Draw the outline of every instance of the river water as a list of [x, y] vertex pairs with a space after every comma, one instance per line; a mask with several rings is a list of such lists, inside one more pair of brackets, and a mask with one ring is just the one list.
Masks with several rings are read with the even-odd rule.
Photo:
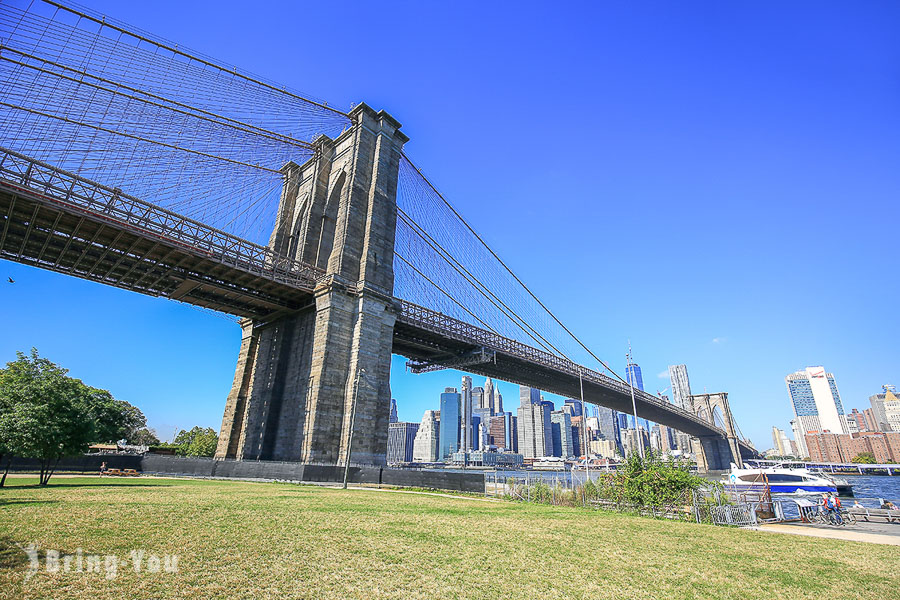
[[[873, 499], [881, 498], [891, 501], [896, 505], [900, 506], [900, 475], [890, 476], [877, 476], [836, 474], [835, 476], [845, 480], [852, 486], [854, 497], [858, 498]], [[862, 504], [868, 505], [867, 502], [861, 501]]]
[[[861, 504], [869, 508], [878, 508], [878, 499], [888, 500], [900, 507], [900, 475], [888, 476], [852, 475], [836, 473], [835, 477], [846, 480], [852, 487], [854, 497], [860, 500]], [[497, 471], [496, 476], [498, 482], [503, 482], [509, 477], [532, 480], [541, 480], [552, 485], [557, 482], [562, 485], [584, 482], [585, 478], [584, 471], [573, 472], [569, 471], [534, 471]], [[494, 474], [489, 471], [485, 474], [489, 481], [493, 481]], [[592, 471], [591, 475], [593, 479], [603, 471]], [[813, 496], [817, 498], [821, 494], [803, 494]], [[794, 495], [784, 495], [790, 497]]]

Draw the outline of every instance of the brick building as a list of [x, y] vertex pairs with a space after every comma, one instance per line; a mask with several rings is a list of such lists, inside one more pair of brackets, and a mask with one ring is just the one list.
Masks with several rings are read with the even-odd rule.
[[811, 461], [850, 463], [858, 455], [864, 453], [871, 453], [878, 464], [893, 463], [900, 463], [900, 432], [861, 432], [852, 434], [812, 433], [806, 434], [805, 439]]

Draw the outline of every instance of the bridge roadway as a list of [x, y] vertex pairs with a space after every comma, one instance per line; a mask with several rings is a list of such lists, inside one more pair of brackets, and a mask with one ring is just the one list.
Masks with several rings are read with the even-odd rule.
[[[322, 278], [322, 272], [307, 264], [277, 256], [267, 247], [258, 245], [5, 148], [0, 150], [0, 258], [59, 272], [153, 296], [165, 297], [239, 316], [262, 320], [310, 306], [314, 289]], [[411, 359], [424, 370], [444, 365], [574, 398], [580, 397], [580, 377], [584, 384], [585, 401], [631, 413], [631, 391], [625, 384], [568, 360], [402, 300], [397, 300], [398, 317], [394, 333], [393, 352]], [[725, 431], [647, 393], [635, 390], [638, 415], [697, 437], [725, 436]], [[741, 455], [753, 456], [756, 451], [741, 441]]]

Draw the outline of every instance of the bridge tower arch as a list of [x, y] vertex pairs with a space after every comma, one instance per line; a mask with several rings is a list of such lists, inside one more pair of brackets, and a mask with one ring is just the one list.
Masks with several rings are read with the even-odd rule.
[[385, 464], [390, 400], [390, 366], [394, 323], [397, 313], [393, 298], [393, 255], [397, 212], [396, 197], [401, 149], [408, 139], [400, 130], [400, 124], [389, 115], [362, 104], [349, 113], [355, 124], [335, 139], [322, 135], [315, 140], [315, 155], [301, 166], [290, 162], [282, 168], [284, 181], [279, 208], [269, 245], [278, 253], [324, 269], [324, 276], [301, 310], [242, 322], [242, 340], [234, 381], [227, 400], [216, 457], [248, 460], [284, 460], [327, 465], [344, 464], [351, 427], [351, 406], [356, 402], [351, 459], [355, 464]]
[[718, 470], [728, 470], [732, 462], [738, 466], [742, 466], [742, 460], [735, 421], [731, 412], [727, 392], [693, 395], [691, 397], [695, 413], [703, 420], [715, 426], [724, 428], [727, 437], [712, 436], [696, 438], [695, 453], [697, 457], [698, 467], [701, 471]]

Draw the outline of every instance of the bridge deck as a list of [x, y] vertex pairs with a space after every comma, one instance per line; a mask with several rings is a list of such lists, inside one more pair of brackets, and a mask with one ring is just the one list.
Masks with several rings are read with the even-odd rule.
[[236, 315], [258, 317], [306, 304], [320, 274], [309, 266], [274, 256], [270, 250], [225, 233], [115, 190], [0, 148], [0, 257], [151, 295], [170, 298]]
[[[401, 301], [401, 312], [394, 330], [394, 352], [408, 358], [440, 364], [483, 346], [495, 351], [495, 358], [488, 362], [466, 365], [462, 370], [539, 389], [572, 398], [580, 398], [579, 372], [584, 384], [584, 395], [587, 402], [604, 406], [626, 413], [632, 413], [631, 392], [627, 385], [600, 373], [580, 366], [573, 362], [408, 302]], [[671, 427], [697, 437], [712, 436], [725, 437], [725, 431], [686, 411], [639, 390], [635, 390], [635, 400], [639, 417]], [[742, 452], [752, 455], [755, 451], [741, 442]]]

